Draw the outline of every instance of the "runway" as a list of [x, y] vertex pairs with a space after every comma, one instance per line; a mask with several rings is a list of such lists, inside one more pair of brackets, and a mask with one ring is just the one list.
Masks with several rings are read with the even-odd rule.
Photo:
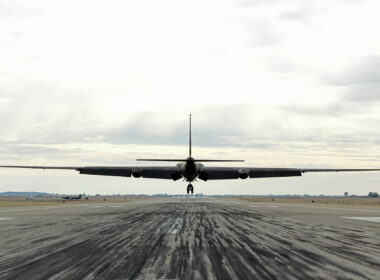
[[121, 203], [73, 204], [51, 206], [15, 207], [0, 208], [0, 279], [380, 279], [380, 209], [376, 207], [342, 206], [329, 206], [311, 204], [255, 203], [239, 199], [187, 198], [150, 198]]

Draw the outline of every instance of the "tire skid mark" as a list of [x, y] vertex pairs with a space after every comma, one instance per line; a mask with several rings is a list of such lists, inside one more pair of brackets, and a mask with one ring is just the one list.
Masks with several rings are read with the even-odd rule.
[[[71, 233], [70, 239], [65, 238], [58, 243], [56, 242], [51, 246], [39, 248], [35, 246], [29, 249], [35, 252], [25, 254], [25, 257], [19, 257], [15, 259], [9, 258], [6, 263], [0, 262], [0, 271], [10, 271], [6, 269], [8, 263], [9, 268], [14, 268], [16, 262], [21, 264], [15, 272], [11, 276], [12, 279], [23, 279], [22, 275], [33, 273], [34, 269], [37, 274], [50, 276], [49, 271], [55, 272], [63, 269], [65, 265], [69, 268], [71, 262], [78, 263], [79, 267], [84, 259], [88, 266], [89, 261], [97, 265], [88, 267], [93, 269], [92, 275], [97, 276], [97, 271], [101, 271], [102, 267], [106, 267], [103, 262], [109, 265], [111, 261], [105, 261], [103, 257], [99, 258], [99, 253], [103, 253], [113, 261], [112, 254], [107, 255], [107, 253], [117, 252], [120, 247], [122, 252], [127, 247], [140, 246], [141, 238], [141, 234], [135, 231], [129, 232], [126, 237], [122, 230], [134, 229], [145, 228], [150, 234], [153, 228], [147, 222], [151, 217], [150, 213], [141, 214], [135, 213], [132, 216], [138, 219], [128, 219], [124, 220], [124, 224], [117, 221], [113, 222], [112, 215], [96, 215], [95, 220], [101, 220], [90, 228], [89, 232], [82, 234], [87, 231], [85, 227], [79, 226], [74, 234]], [[105, 226], [101, 217], [112, 218]], [[49, 270], [39, 271], [38, 266], [46, 267], [49, 263]], [[89, 254], [96, 257], [87, 258]], [[50, 262], [51, 259], [60, 261]], [[72, 259], [71, 255], [78, 256]], [[95, 215], [90, 215], [93, 219]]]
[[[292, 234], [287, 235], [283, 236], [278, 236], [278, 233], [284, 233], [284, 230], [272, 229], [273, 234], [266, 232], [261, 233], [266, 239], [269, 238], [272, 240], [266, 240], [265, 244], [269, 244], [274, 245], [280, 247], [275, 251], [282, 252], [286, 251], [286, 247], [293, 247], [291, 251], [287, 254], [281, 253], [282, 256], [290, 257], [293, 263], [298, 267], [305, 267], [301, 270], [307, 271], [308, 267], [313, 267], [318, 269], [310, 269], [310, 273], [314, 273], [317, 274], [313, 277], [317, 277], [319, 271], [328, 265], [336, 256], [332, 254], [330, 256], [331, 259], [327, 258], [324, 256], [327, 250], [320, 250], [319, 248], [321, 244], [319, 243], [315, 244], [315, 247], [309, 250], [308, 251], [308, 247], [313, 247], [304, 244], [301, 246], [305, 248], [298, 248], [294, 246], [294, 242], [291, 243], [286, 241], [287, 239], [292, 237]], [[334, 261], [334, 265], [339, 267], [343, 270], [351, 273], [354, 275], [362, 277], [363, 279], [367, 278], [365, 274], [361, 273], [357, 270], [353, 270], [350, 266], [340, 266], [341, 261]], [[270, 221], [270, 224], [278, 228], [282, 226], [280, 221]], [[372, 263], [367, 259], [361, 260], [366, 264], [372, 266], [373, 261], [377, 261], [372, 255]], [[231, 229], [234, 230], [239, 230], [239, 226], [244, 223], [241, 222]], [[357, 258], [358, 256], [351, 252], [351, 256], [353, 256], [353, 258]], [[265, 256], [262, 251], [260, 255]], [[253, 250], [257, 250], [257, 248], [252, 248]], [[283, 279], [287, 277], [282, 276]], [[318, 238], [315, 235], [314, 238]], [[298, 274], [300, 272], [294, 272]], [[303, 276], [309, 276], [307, 274]], [[348, 258], [344, 256], [346, 259]]]
[[[375, 279], [379, 276], [377, 268], [380, 264], [380, 246], [379, 233], [362, 231], [359, 227], [348, 228], [298, 220], [274, 209], [259, 212], [241, 208], [236, 204], [224, 204], [219, 201], [206, 203], [193, 199], [143, 204], [131, 209], [116, 209], [112, 212], [89, 213], [79, 216], [65, 215], [56, 221], [50, 218], [29, 223], [15, 223], [12, 228], [12, 234], [8, 234], [9, 229], [0, 228], [2, 251], [0, 255], [0, 279], [48, 279], [218, 279], [334, 279], [339, 278], [350, 279]], [[28, 239], [23, 238], [27, 231]]]

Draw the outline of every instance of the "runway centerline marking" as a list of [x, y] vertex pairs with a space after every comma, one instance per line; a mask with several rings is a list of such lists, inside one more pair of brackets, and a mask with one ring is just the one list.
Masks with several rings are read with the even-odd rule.
[[340, 217], [343, 218], [347, 219], [358, 220], [367, 221], [380, 223], [380, 217]]

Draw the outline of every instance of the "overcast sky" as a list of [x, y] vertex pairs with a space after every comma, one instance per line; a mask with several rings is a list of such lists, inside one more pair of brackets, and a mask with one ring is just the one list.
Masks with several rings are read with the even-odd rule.
[[[246, 159], [244, 166], [353, 168], [380, 168], [380, 39], [378, 35], [380, 2], [368, 0], [307, 1], [303, 0], [214, 0], [174, 1], [162, 0], [140, 1], [40, 0], [0, 0], [0, 164], [61, 165], [136, 165], [135, 159], [139, 157], [187, 157], [188, 114], [193, 113], [193, 151], [195, 157], [226, 159]], [[184, 193], [186, 183], [79, 175], [74, 172], [0, 170], [0, 192], [10, 190], [44, 191], [56, 193]], [[195, 183], [196, 191], [206, 193], [278, 193], [341, 194], [345, 191], [361, 194], [380, 190], [380, 173], [338, 174], [305, 175], [301, 178]]]

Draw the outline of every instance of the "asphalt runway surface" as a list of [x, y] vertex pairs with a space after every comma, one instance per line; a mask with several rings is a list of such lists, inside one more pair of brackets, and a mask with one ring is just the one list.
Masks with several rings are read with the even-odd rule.
[[153, 199], [137, 199], [126, 203], [66, 204], [51, 206], [14, 207], [0, 208], [0, 279], [380, 279], [380, 207], [336, 206], [311, 204], [255, 203], [238, 199], [184, 198]]

